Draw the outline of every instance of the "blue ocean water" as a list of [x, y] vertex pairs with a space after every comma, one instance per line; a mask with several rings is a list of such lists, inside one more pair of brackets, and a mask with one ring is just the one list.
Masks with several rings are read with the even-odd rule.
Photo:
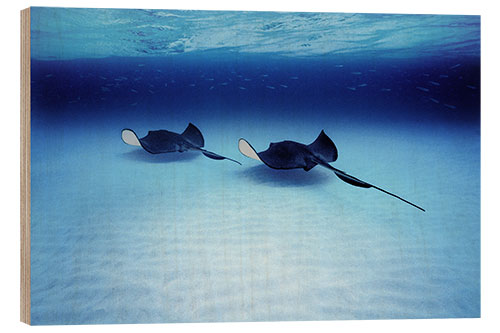
[[[31, 8], [32, 91], [31, 204], [31, 315], [33, 324], [57, 324], [364, 319], [480, 317], [480, 20], [479, 16], [244, 12]], [[339, 159], [332, 165], [424, 207], [425, 213], [379, 191], [349, 186], [326, 169], [273, 170], [238, 153], [237, 141], [243, 137], [261, 152], [271, 143], [286, 140], [311, 143], [323, 129], [339, 149]], [[227, 161], [214, 161], [194, 152], [154, 155], [121, 142], [121, 129], [130, 127], [142, 138], [149, 130], [164, 129], [181, 133], [190, 121], [202, 131], [207, 149], [240, 161], [243, 166]]]

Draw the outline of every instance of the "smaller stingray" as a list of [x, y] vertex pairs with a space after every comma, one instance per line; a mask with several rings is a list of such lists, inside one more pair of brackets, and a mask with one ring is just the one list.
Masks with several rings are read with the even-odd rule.
[[217, 160], [222, 160], [226, 159], [242, 165], [240, 162], [204, 149], [204, 139], [198, 128], [191, 123], [189, 124], [182, 134], [175, 133], [165, 130], [161, 130], [149, 131], [145, 137], [139, 139], [135, 132], [130, 129], [123, 129], [121, 133], [122, 139], [127, 145], [140, 146], [149, 153], [154, 154], [174, 152], [184, 152], [190, 150], [199, 151], [209, 158]]
[[363, 181], [342, 171], [331, 166], [328, 162], [333, 162], [337, 160], [338, 156], [338, 152], [336, 147], [332, 140], [322, 130], [315, 141], [308, 145], [292, 141], [284, 141], [275, 143], [271, 143], [268, 149], [259, 153], [245, 140], [241, 138], [238, 143], [238, 147], [241, 153], [246, 156], [262, 162], [272, 169], [287, 169], [302, 168], [307, 172], [317, 165], [319, 165], [331, 170], [343, 181], [355, 186], [365, 188], [374, 188], [385, 193], [401, 200], [423, 211], [424, 209], [396, 195], [374, 185]]

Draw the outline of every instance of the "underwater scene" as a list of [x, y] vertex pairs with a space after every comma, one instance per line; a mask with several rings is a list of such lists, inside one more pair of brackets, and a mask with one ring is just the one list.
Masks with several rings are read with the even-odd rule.
[[280, 321], [480, 317], [480, 16], [107, 9], [31, 8], [31, 321], [34, 325], [71, 324], [251, 321]]

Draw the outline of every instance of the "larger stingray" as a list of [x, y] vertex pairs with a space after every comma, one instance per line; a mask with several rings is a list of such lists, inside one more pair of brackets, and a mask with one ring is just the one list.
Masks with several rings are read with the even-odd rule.
[[122, 140], [127, 144], [135, 146], [140, 146], [149, 153], [154, 154], [174, 152], [184, 152], [190, 150], [199, 151], [209, 158], [217, 160], [222, 160], [226, 159], [242, 165], [240, 162], [204, 149], [204, 139], [199, 129], [190, 122], [184, 132], [180, 134], [165, 130], [161, 130], [149, 131], [145, 137], [139, 138], [133, 130], [129, 129], [123, 129], [121, 134], [122, 136]]
[[337, 160], [338, 156], [338, 152], [336, 147], [332, 140], [322, 130], [315, 141], [308, 145], [292, 141], [284, 141], [275, 143], [271, 143], [268, 149], [259, 153], [244, 139], [240, 139], [238, 145], [240, 152], [246, 156], [262, 162], [273, 169], [289, 169], [302, 168], [307, 172], [317, 165], [319, 165], [331, 170], [342, 180], [352, 185], [364, 188], [374, 188], [401, 200], [423, 211], [424, 209], [398, 196], [372, 184], [366, 182], [359, 179], [331, 166], [328, 162], [333, 162]]

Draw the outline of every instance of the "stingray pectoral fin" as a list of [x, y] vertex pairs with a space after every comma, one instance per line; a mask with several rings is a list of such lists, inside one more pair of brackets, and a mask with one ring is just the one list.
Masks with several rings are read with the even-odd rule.
[[307, 163], [305, 167], [302, 168], [306, 171], [309, 171], [317, 165], [318, 164], [311, 161]]
[[373, 188], [396, 198], [420, 210], [425, 212], [426, 210], [413, 203], [393, 193], [387, 191], [381, 188], [363, 181], [355, 177], [350, 175], [343, 171], [335, 168], [328, 164], [322, 161], [318, 161], [318, 164], [333, 171], [339, 178], [345, 182], [358, 187], [369, 188]]
[[200, 130], [195, 126], [191, 123], [187, 126], [187, 127], [181, 135], [181, 136], [192, 144], [198, 147], [204, 147], [204, 139], [202, 134]]
[[138, 138], [136, 134], [133, 130], [129, 129], [123, 129], [121, 133], [121, 136], [124, 143], [134, 146], [138, 146], [140, 147], [141, 145]]
[[226, 159], [234, 162], [240, 165], [241, 165], [241, 163], [233, 159], [226, 157], [204, 149], [198, 149], [207, 157], [216, 160], [222, 160]]
[[315, 154], [320, 156], [327, 162], [333, 162], [337, 160], [338, 156], [338, 151], [335, 145], [331, 139], [327, 136], [323, 130], [318, 136], [315, 141], [307, 146], [309, 150]]
[[247, 157], [254, 159], [258, 161], [262, 162], [254, 148], [244, 139], [242, 138], [240, 138], [238, 142], [238, 147], [240, 152]]

